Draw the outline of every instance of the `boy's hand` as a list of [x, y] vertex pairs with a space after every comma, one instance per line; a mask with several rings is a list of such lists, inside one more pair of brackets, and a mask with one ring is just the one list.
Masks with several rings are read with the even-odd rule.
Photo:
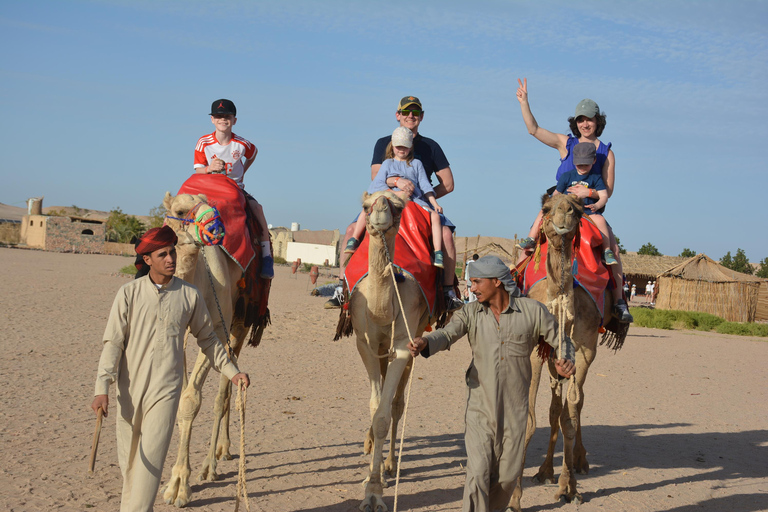
[[208, 173], [220, 173], [224, 172], [225, 166], [224, 161], [218, 158], [214, 155], [212, 160], [208, 167]]
[[598, 210], [597, 203], [592, 203], [594, 204], [586, 205], [585, 208], [589, 209], [594, 212]]

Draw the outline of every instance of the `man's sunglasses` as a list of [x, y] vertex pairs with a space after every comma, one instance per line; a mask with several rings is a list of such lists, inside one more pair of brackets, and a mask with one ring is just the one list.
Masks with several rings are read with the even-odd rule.
[[406, 117], [408, 117], [410, 113], [411, 114], [416, 117], [420, 116], [423, 112], [422, 110], [414, 109], [411, 110], [407, 109], [403, 109], [399, 111], [400, 114]]

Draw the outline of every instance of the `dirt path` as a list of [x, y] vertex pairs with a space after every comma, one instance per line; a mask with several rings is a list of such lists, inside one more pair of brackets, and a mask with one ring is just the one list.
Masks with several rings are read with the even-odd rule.
[[[584, 439], [592, 472], [578, 481], [587, 503], [562, 505], [552, 502], [555, 487], [526, 485], [523, 503], [526, 511], [768, 511], [768, 377], [763, 367], [768, 355], [766, 340], [686, 331], [678, 332], [633, 328], [622, 351], [600, 351], [585, 386]], [[4, 361], [0, 369], [0, 511], [50, 511], [118, 510], [121, 481], [115, 450], [114, 417], [105, 421], [94, 477], [85, 477], [94, 420], [89, 408], [104, 325], [116, 290], [128, 280], [115, 272], [132, 260], [122, 257], [0, 249], [0, 315]], [[338, 311], [322, 309], [325, 298], [309, 296], [308, 275], [291, 275], [288, 267], [278, 267], [270, 305], [273, 322], [258, 349], [244, 349], [240, 364], [252, 377], [247, 413], [248, 487], [255, 511], [357, 511], [368, 461], [362, 454], [363, 431], [368, 427], [368, 383], [352, 339], [332, 342]], [[399, 496], [400, 511], [458, 511], [461, 507], [465, 457], [463, 450], [464, 371], [471, 359], [467, 345], [461, 342], [453, 351], [416, 363]], [[220, 463], [221, 481], [193, 486], [194, 496], [188, 510], [233, 511], [238, 459]], [[198, 471], [209, 435], [213, 383], [208, 381], [200, 416], [193, 434], [192, 473]], [[542, 384], [538, 404], [539, 427], [528, 456], [526, 477], [532, 474], [544, 458], [549, 387]], [[165, 480], [175, 457], [175, 440], [163, 475]], [[394, 485], [385, 491], [385, 501], [392, 509]], [[154, 510], [165, 512], [175, 510], [159, 501]]]

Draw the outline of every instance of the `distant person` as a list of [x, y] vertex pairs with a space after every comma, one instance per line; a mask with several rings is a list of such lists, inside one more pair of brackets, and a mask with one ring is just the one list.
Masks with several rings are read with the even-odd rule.
[[[560, 155], [560, 164], [556, 173], [557, 181], [565, 173], [575, 169], [573, 149], [579, 143], [593, 144], [595, 148], [595, 161], [590, 170], [590, 174], [600, 175], [605, 186], [607, 197], [611, 197], [614, 191], [615, 175], [615, 157], [610, 143], [605, 144], [599, 139], [606, 125], [606, 117], [592, 99], [583, 99], [576, 107], [574, 116], [567, 118], [572, 135], [551, 132], [539, 126], [531, 111], [528, 98], [527, 79], [518, 80], [519, 86], [516, 93], [521, 109], [522, 116], [529, 133], [541, 142], [557, 150]], [[520, 256], [519, 264], [535, 247], [539, 232], [542, 215], [540, 211], [530, 230], [529, 235], [517, 245], [523, 250]], [[617, 289], [622, 291], [621, 295], [613, 306], [620, 321], [627, 322], [632, 321], [622, 289], [622, 281], [616, 281]], [[583, 199], [599, 200], [598, 191], [579, 184], [569, 187], [566, 191]], [[612, 230], [608, 225], [609, 246], [616, 262], [619, 275], [623, 274], [618, 245]]]
[[103, 348], [98, 368], [92, 409], [97, 413], [100, 408], [107, 417], [109, 402], [109, 386], [117, 382], [117, 453], [123, 479], [120, 511], [152, 511], [159, 485], [163, 467], [172, 435], [184, 379], [184, 336], [188, 327], [202, 351], [214, 367], [238, 386], [241, 381], [248, 387], [249, 379], [230, 359], [214, 331], [206, 305], [196, 287], [174, 276], [176, 265], [176, 235], [169, 226], [148, 230], [136, 244], [138, 274], [136, 279], [120, 288], [114, 301], [103, 337]]
[[[419, 98], [410, 95], [402, 98], [398, 104], [395, 116], [400, 126], [410, 129], [414, 135], [414, 158], [420, 160], [430, 180], [435, 175], [439, 183], [433, 187], [437, 199], [454, 191], [454, 180], [450, 165], [440, 145], [435, 141], [420, 134], [419, 128], [425, 114]], [[446, 224], [442, 227], [443, 241], [444, 267], [449, 270], [444, 272], [444, 282], [443, 289], [448, 310], [457, 309], [463, 305], [462, 301], [456, 296], [453, 288], [456, 253], [453, 238], [454, 225], [446, 218]], [[391, 136], [384, 136], [375, 143], [371, 165], [371, 181], [375, 178], [386, 157], [386, 147], [391, 141]], [[339, 283], [335, 296], [324, 304], [326, 308], [340, 308], [343, 301], [342, 291], [345, 265], [345, 258], [341, 258], [339, 274]], [[412, 194], [414, 185], [409, 180], [403, 179], [400, 187], [405, 193]], [[349, 239], [353, 233], [355, 222], [346, 229], [342, 245], [345, 249]]]
[[645, 297], [647, 302], [650, 302], [650, 298], [652, 293], [652, 288], [651, 281], [648, 281], [645, 290]]
[[656, 298], [656, 281], [651, 282], [650, 293], [650, 299], [651, 305], [655, 304]]
[[215, 129], [213, 133], [203, 136], [198, 140], [194, 154], [194, 168], [196, 173], [203, 174], [217, 173], [226, 175], [237, 183], [245, 196], [249, 207], [260, 227], [261, 233], [260, 243], [262, 254], [261, 278], [272, 279], [274, 275], [274, 262], [270, 247], [270, 234], [262, 207], [255, 198], [244, 190], [243, 178], [245, 173], [253, 163], [258, 152], [256, 146], [247, 140], [233, 133], [232, 128], [237, 122], [235, 105], [232, 101], [225, 99], [220, 99], [213, 102], [210, 115]]
[[631, 291], [630, 300], [633, 301], [635, 300], [636, 296], [636, 284], [632, 284]]
[[472, 264], [479, 259], [479, 256], [476, 252], [468, 262], [467, 262], [464, 275], [466, 282], [467, 298], [467, 302], [473, 302], [477, 300], [476, 296], [471, 290], [472, 283], [471, 282], [469, 269], [471, 264]]
[[408, 346], [412, 356], [430, 357], [440, 351], [448, 350], [459, 340], [466, 336], [472, 351], [472, 361], [466, 374], [468, 394], [465, 416], [465, 444], [467, 456], [466, 478], [462, 512], [506, 510], [524, 466], [526, 425], [528, 420], [529, 389], [531, 382], [531, 354], [541, 338], [557, 352], [556, 370], [563, 377], [570, 377], [575, 371], [573, 345], [567, 336], [560, 351], [556, 319], [542, 304], [532, 299], [521, 297], [508, 268], [498, 257], [489, 255], [479, 259], [469, 267], [472, 288], [477, 300], [454, 313], [448, 324], [443, 328], [412, 340]]

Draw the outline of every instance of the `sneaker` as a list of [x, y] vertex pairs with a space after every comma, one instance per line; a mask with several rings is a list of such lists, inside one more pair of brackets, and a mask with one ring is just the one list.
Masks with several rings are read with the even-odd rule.
[[343, 304], [343, 288], [340, 286], [338, 286], [335, 291], [334, 296], [325, 303], [324, 306], [325, 309], [332, 309], [341, 308]]
[[522, 250], [533, 249], [536, 245], [536, 240], [530, 237], [526, 237], [518, 242], [515, 246]]
[[626, 303], [623, 299], [619, 299], [614, 306], [614, 312], [618, 319], [622, 323], [633, 323], [634, 320], [633, 317], [629, 311]]
[[615, 257], [613, 252], [609, 249], [604, 250], [604, 257], [606, 265], [616, 265], [619, 263], [618, 262]]
[[464, 306], [464, 302], [460, 299], [454, 295], [446, 294], [445, 298], [446, 306], [446, 312], [452, 312], [458, 310]]
[[359, 242], [356, 238], [352, 237], [348, 241], [344, 251], [345, 254], [351, 254], [355, 252], [359, 244]]
[[440, 268], [444, 268], [444, 266], [443, 259], [444, 259], [442, 251], [434, 251], [434, 261], [433, 265], [436, 267]]
[[274, 259], [270, 254], [269, 256], [262, 257], [262, 266], [261, 270], [260, 277], [264, 279], [273, 279], [274, 275]]

